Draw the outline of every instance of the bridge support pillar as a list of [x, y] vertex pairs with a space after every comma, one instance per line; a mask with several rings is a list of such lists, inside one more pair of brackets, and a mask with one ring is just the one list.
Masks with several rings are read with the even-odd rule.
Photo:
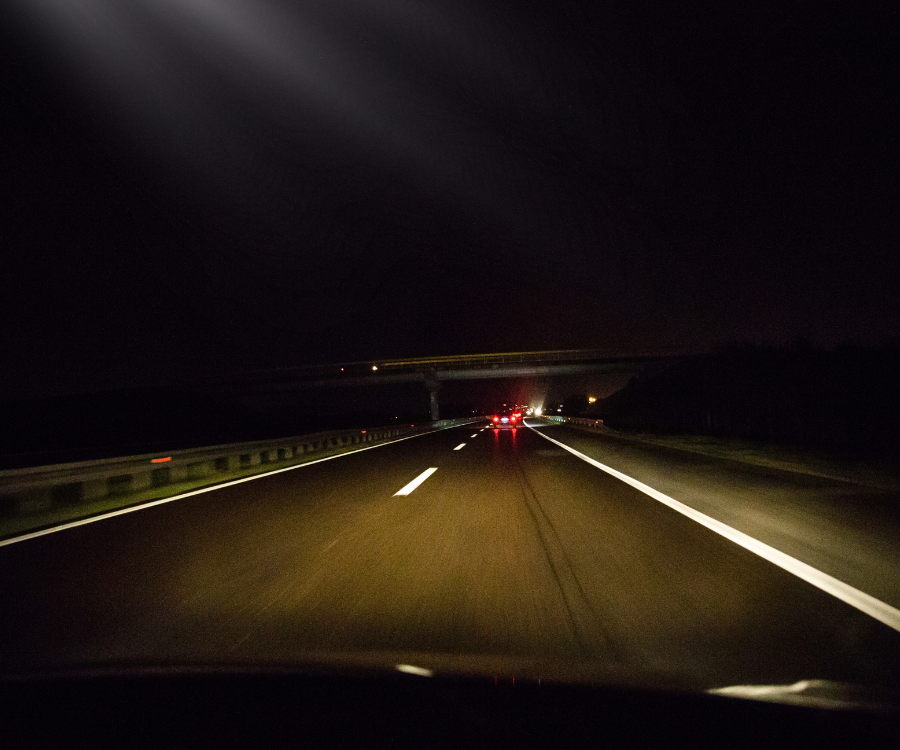
[[440, 419], [439, 412], [438, 391], [440, 387], [440, 382], [434, 370], [427, 370], [425, 373], [425, 385], [429, 392], [430, 402], [430, 416], [432, 421], [437, 421]]

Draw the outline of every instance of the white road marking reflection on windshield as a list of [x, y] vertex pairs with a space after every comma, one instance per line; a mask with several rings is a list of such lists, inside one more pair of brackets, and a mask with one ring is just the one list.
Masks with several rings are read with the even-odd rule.
[[404, 664], [400, 664], [396, 666], [397, 671], [409, 674], [425, 677], [430, 677], [433, 675], [433, 671], [425, 668]]

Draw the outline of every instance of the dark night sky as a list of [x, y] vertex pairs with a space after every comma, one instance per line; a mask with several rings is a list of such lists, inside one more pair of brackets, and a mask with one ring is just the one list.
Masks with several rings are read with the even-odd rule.
[[872, 342], [900, 334], [898, 287], [898, 23], [887, 3], [838, 2], [606, 3], [383, 0], [12, 0], [0, 19], [2, 122], [2, 390], [6, 396], [185, 381], [215, 372], [381, 357], [594, 346], [640, 351], [663, 346], [703, 347], [734, 339], [781, 343], [803, 336], [817, 343]]

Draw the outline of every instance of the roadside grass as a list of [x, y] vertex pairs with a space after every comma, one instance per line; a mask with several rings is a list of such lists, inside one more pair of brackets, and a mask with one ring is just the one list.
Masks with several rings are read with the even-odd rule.
[[[886, 491], [900, 491], [900, 462], [892, 463], [849, 459], [822, 451], [796, 448], [752, 441], [693, 435], [664, 435], [649, 433], [625, 432], [602, 426], [600, 430], [602, 434], [622, 440], [644, 443], [791, 472], [848, 482]], [[593, 433], [597, 429], [582, 428]]]

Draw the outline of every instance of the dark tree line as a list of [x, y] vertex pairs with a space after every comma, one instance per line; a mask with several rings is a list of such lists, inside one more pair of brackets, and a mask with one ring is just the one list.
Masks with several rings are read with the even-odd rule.
[[686, 360], [651, 378], [632, 380], [627, 387], [605, 400], [599, 409], [606, 425], [618, 429], [731, 437], [834, 450], [845, 453], [890, 458], [897, 455], [900, 442], [900, 342], [894, 340], [879, 347], [845, 346], [829, 352], [800, 343], [787, 348], [771, 348], [749, 345], [735, 346], [707, 355]]

